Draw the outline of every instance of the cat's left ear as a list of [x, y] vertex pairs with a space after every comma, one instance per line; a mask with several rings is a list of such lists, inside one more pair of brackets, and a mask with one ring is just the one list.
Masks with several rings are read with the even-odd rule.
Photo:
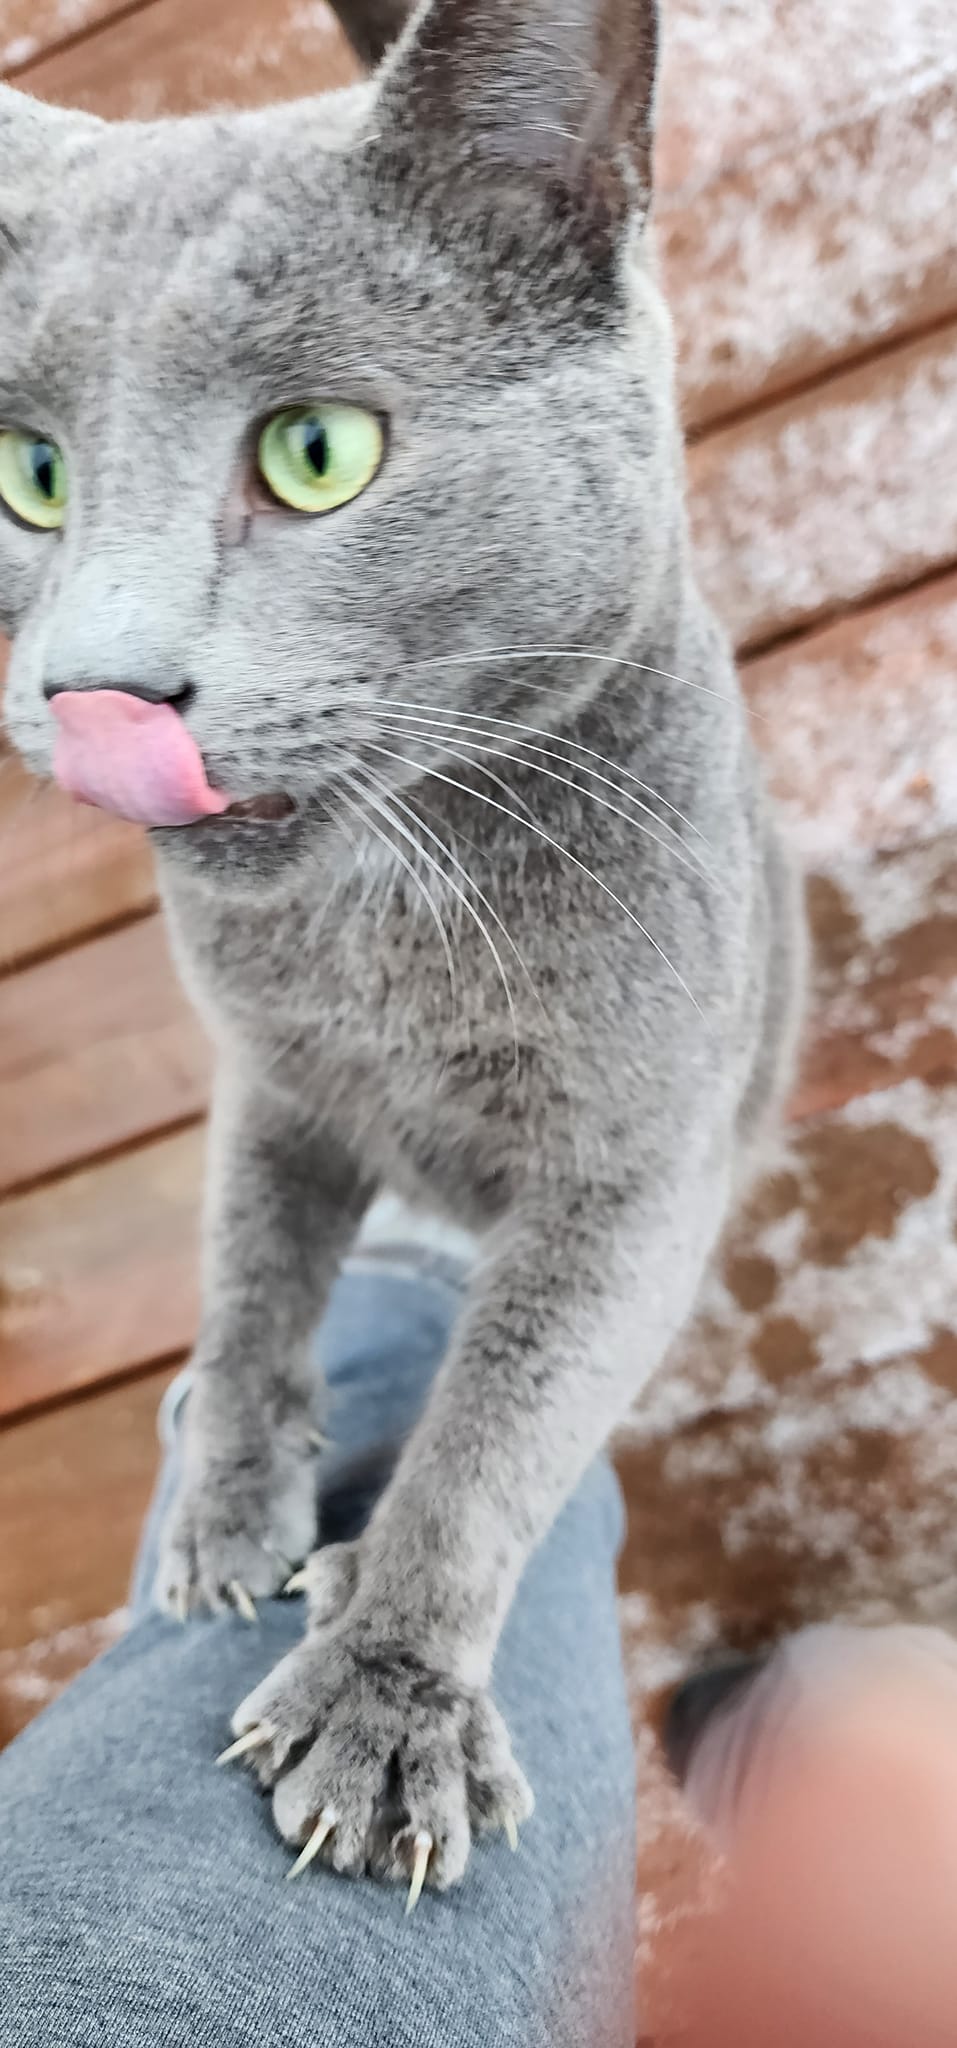
[[434, 0], [418, 11], [383, 69], [377, 112], [379, 137], [407, 174], [446, 190], [444, 202], [453, 208], [501, 202], [515, 210], [542, 194], [562, 208], [570, 229], [599, 249], [650, 206], [659, 37], [657, 0]]

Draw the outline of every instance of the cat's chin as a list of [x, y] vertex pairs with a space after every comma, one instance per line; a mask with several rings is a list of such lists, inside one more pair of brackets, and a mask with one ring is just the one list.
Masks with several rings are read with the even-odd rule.
[[153, 828], [149, 835], [164, 866], [216, 888], [244, 894], [268, 894], [316, 855], [329, 824], [275, 798], [238, 803], [220, 815], [184, 826]]

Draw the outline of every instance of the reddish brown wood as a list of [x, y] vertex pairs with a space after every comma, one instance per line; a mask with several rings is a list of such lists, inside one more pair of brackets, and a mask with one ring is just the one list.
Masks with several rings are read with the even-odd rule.
[[76, 38], [105, 22], [117, 12], [122, 0], [4, 0], [0, 10], [0, 74], [18, 73], [52, 47]]
[[752, 647], [957, 563], [957, 326], [953, 326], [715, 432], [692, 451], [689, 466], [692, 514], [704, 585], [739, 647]]
[[957, 311], [957, 250], [941, 200], [940, 163], [957, 155], [957, 53], [950, 0], [914, 0], [907, 12], [907, 33], [873, 34], [870, 0], [758, 0], [746, 7], [715, 8], [712, 0], [679, 0], [665, 11], [665, 56], [658, 156], [659, 240], [679, 337], [680, 375], [687, 419], [696, 426]]
[[855, 613], [745, 666], [744, 679], [754, 718], [754, 731], [794, 839], [807, 863], [819, 867], [856, 850], [862, 853], [932, 838], [953, 828], [957, 813], [957, 575], [949, 575], [901, 597]]
[[678, 338], [679, 382], [687, 425], [699, 431], [719, 417], [773, 396], [889, 342], [957, 315], [957, 249], [940, 203], [939, 174], [942, 135], [957, 153], [957, 75], [932, 78], [919, 93], [884, 103], [822, 135], [783, 144], [769, 162], [760, 156], [731, 165], [702, 191], [659, 208], [659, 245]]
[[853, 857], [808, 880], [810, 922], [815, 944], [815, 971], [804, 1058], [790, 1110], [794, 1118], [807, 1118], [841, 1106], [856, 1097], [918, 1078], [938, 1093], [957, 1082], [957, 830], [937, 840], [913, 846], [877, 861]]
[[14, 756], [0, 749], [0, 975], [19, 963], [70, 943], [80, 934], [145, 911], [155, 903], [155, 886], [151, 856], [145, 835], [136, 828], [69, 801], [51, 787], [33, 782]]
[[0, 1496], [3, 1500], [5, 1541], [0, 1548], [0, 1652], [18, 1649], [67, 1626], [94, 1619], [125, 1603], [132, 1549], [158, 1460], [156, 1410], [171, 1373], [165, 1370], [20, 1421], [0, 1431]]
[[877, 108], [915, 97], [932, 78], [952, 76], [957, 65], [950, 0], [908, 0], [906, 15], [885, 16], [882, 35], [873, 33], [872, 0], [748, 0], [747, 6], [715, 5], [715, 0], [674, 0], [664, 10], [658, 182], [665, 195], [689, 194], [746, 162], [771, 161], [831, 134]]
[[202, 1032], [176, 981], [159, 917], [152, 917], [12, 977], [3, 992], [0, 1041], [0, 1190], [24, 1184], [200, 1113], [205, 1103], [210, 1062]]
[[73, 1174], [53, 1184], [6, 1200], [0, 1208], [0, 1419], [185, 1352], [194, 1334], [197, 1310], [196, 1246], [203, 1131], [192, 1129]]
[[157, 1463], [156, 1409], [170, 1375], [167, 1371], [21, 1421], [0, 1433], [0, 1497], [3, 1503], [3, 1540], [0, 1544], [0, 1744], [13, 1733], [102, 1647], [113, 1630], [103, 1622], [124, 1606], [134, 1551]]
[[125, 1624], [123, 1610], [90, 1621], [71, 1624], [18, 1649], [0, 1652], [0, 1748], [17, 1734], [42, 1708], [51, 1703], [69, 1682], [116, 1639]]
[[87, 108], [109, 117], [153, 118], [167, 113], [189, 113], [220, 104], [254, 105], [349, 83], [359, 69], [330, 10], [319, 0], [276, 0], [268, 8], [259, 0], [186, 0], [155, 0], [152, 5], [107, 27], [103, 32], [30, 67], [20, 82], [41, 97]]

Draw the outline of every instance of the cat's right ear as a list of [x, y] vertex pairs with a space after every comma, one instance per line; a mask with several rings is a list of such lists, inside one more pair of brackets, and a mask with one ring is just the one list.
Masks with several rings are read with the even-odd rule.
[[19, 247], [35, 210], [60, 192], [75, 150], [103, 130], [103, 122], [89, 114], [50, 106], [5, 85], [0, 85], [0, 254]]
[[658, 0], [433, 0], [418, 10], [383, 68], [376, 112], [377, 143], [386, 169], [426, 204], [432, 194], [450, 226], [473, 210], [507, 212], [534, 235], [545, 211], [600, 262], [627, 228], [644, 217], [650, 203], [659, 37]]

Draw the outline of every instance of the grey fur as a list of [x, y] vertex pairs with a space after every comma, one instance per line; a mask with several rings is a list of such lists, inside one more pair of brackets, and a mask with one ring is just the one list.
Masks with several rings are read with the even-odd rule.
[[[49, 431], [66, 449], [74, 496], [62, 536], [1, 529], [5, 623], [17, 632], [5, 712], [15, 742], [40, 775], [52, 765], [47, 689], [126, 685], [182, 701], [213, 783], [239, 796], [284, 789], [300, 807], [287, 825], [209, 823], [154, 835], [180, 968], [217, 1045], [202, 1316], [184, 1488], [167, 1535], [161, 1598], [220, 1606], [234, 1581], [267, 1595], [314, 1540], [307, 1345], [338, 1262], [375, 1189], [386, 1184], [482, 1232], [485, 1246], [462, 1331], [388, 1489], [354, 1550], [314, 1567], [315, 1611], [304, 1643], [237, 1712], [237, 1732], [264, 1720], [272, 1740], [257, 1753], [283, 1835], [298, 1843], [330, 1801], [339, 1817], [326, 1852], [343, 1870], [403, 1871], [418, 1827], [434, 1836], [433, 1882], [460, 1878], [472, 1828], [528, 1811], [529, 1796], [488, 1696], [496, 1641], [522, 1568], [564, 1499], [688, 1317], [739, 1171], [788, 1071], [802, 958], [792, 883], [759, 782], [728, 646], [697, 591], [688, 545], [669, 332], [645, 222], [654, 73], [652, 0], [566, 0], [560, 32], [543, 0], [441, 0], [406, 32], [375, 83], [290, 108], [117, 128], [0, 98], [0, 219], [7, 227], [0, 315], [0, 418]], [[285, 403], [331, 395], [374, 405], [390, 422], [386, 465], [356, 502], [318, 521], [267, 510], [247, 485], [253, 422]]]

